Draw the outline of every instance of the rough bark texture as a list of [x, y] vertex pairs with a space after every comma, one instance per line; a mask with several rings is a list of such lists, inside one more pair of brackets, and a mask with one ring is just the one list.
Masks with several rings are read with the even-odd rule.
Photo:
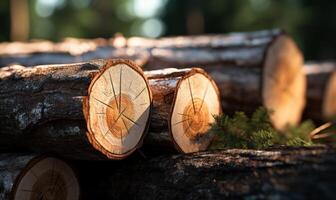
[[[86, 199], [106, 199], [110, 198], [117, 199], [238, 199], [334, 199], [336, 163], [336, 150], [324, 147], [303, 147], [295, 148], [285, 147], [267, 150], [241, 150], [237, 149], [216, 151], [185, 155], [164, 156], [140, 162], [136, 160], [114, 165], [102, 165], [98, 167], [102, 173], [103, 177], [110, 177], [107, 179], [101, 179], [95, 173], [95, 177], [88, 175], [88, 171], [97, 170], [97, 165], [85, 165], [86, 168], [81, 168], [80, 172]], [[105, 166], [109, 170], [103, 170]], [[108, 176], [106, 172], [111, 172]]]
[[[307, 104], [304, 113], [304, 117], [309, 119], [313, 119], [314, 121], [321, 122], [329, 119], [324, 112], [324, 108], [323, 108], [326, 95], [325, 95], [327, 87], [330, 83], [330, 79], [332, 76], [336, 76], [336, 64], [332, 62], [323, 62], [321, 63], [312, 62], [305, 64], [305, 70], [307, 77]], [[332, 109], [334, 108], [329, 108]]]
[[34, 159], [38, 159], [38, 155], [31, 155], [17, 154], [15, 155], [11, 154], [1, 154], [0, 157], [0, 199], [5, 200], [10, 198], [12, 194], [11, 193], [13, 189], [13, 187], [19, 175], [24, 171], [27, 166], [29, 162], [33, 161]]
[[100, 66], [96, 63], [83, 63], [79, 64], [52, 66], [42, 66], [31, 68], [23, 68], [19, 66], [4, 68], [0, 72], [0, 124], [1, 128], [0, 133], [1, 150], [12, 150], [18, 151], [27, 150], [59, 153], [61, 155], [83, 159], [95, 157], [99, 154], [92, 148], [86, 137], [86, 129], [85, 122], [82, 110], [82, 99], [87, 93], [87, 89], [93, 74], [97, 73]]
[[263, 105], [262, 93], [262, 89], [260, 86], [262, 82], [262, 75], [260, 69], [256, 69], [242, 68], [238, 70], [235, 66], [228, 66], [224, 67], [218, 66], [214, 66], [207, 68], [205, 68], [215, 81], [220, 89], [221, 95], [221, 101], [224, 113], [228, 114], [232, 114], [238, 111], [243, 111], [248, 114], [252, 114], [258, 107]]
[[178, 82], [185, 74], [192, 69], [188, 69], [184, 72], [174, 73], [167, 75], [153, 74], [149, 71], [144, 73], [148, 79], [150, 88], [152, 92], [153, 99], [151, 119], [150, 123], [149, 132], [145, 141], [148, 144], [165, 147], [172, 149], [176, 148], [173, 142], [169, 132], [169, 118], [171, 114], [171, 109], [173, 104], [174, 96], [176, 92], [176, 87]]
[[261, 68], [263, 64], [265, 52], [272, 41], [277, 37], [283, 33], [278, 30], [271, 30], [269, 31], [263, 31], [247, 33], [236, 33], [224, 35], [185, 36], [178, 37], [164, 38], [156, 40], [152, 40], [140, 38], [131, 38], [127, 41], [127, 45], [129, 48], [142, 49], [147, 49], [150, 54], [148, 62], [144, 66], [149, 69], [154, 69], [166, 67], [182, 67], [205, 66], [222, 65], [226, 64], [236, 66]]
[[171, 107], [173, 103], [175, 93], [177, 89], [177, 85], [179, 81], [187, 74], [193, 69], [189, 68], [188, 69], [178, 70], [178, 71], [166, 74], [156, 74], [151, 71], [146, 71], [145, 74], [148, 78], [153, 97], [153, 108], [154, 110], [152, 115], [151, 128], [154, 131], [160, 131], [166, 129], [167, 131], [168, 123], [168, 119], [171, 113]]

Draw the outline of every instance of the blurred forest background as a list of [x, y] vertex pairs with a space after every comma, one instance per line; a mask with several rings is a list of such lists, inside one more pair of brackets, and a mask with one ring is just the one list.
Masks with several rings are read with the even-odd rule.
[[0, 0], [0, 7], [0, 41], [8, 41], [38, 39], [45, 39], [58, 41], [65, 37], [78, 37], [82, 38], [111, 37], [116, 33], [121, 33], [126, 36], [136, 36], [155, 37], [179, 35], [188, 35], [210, 33], [221, 33], [260, 30], [279, 27], [285, 30], [294, 37], [304, 52], [306, 59], [335, 59], [336, 45], [336, 1], [328, 0], [205, 0], [84, 0]]

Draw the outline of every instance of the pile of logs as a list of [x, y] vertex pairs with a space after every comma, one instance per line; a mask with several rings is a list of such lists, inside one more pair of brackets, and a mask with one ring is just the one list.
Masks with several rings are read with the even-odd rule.
[[53, 45], [47, 42], [21, 43], [5, 43], [0, 45], [0, 49], [10, 49], [10, 52], [0, 52], [0, 66], [14, 63], [24, 65], [28, 65], [75, 62], [80, 61], [86, 61], [97, 58], [127, 58], [135, 61], [146, 70], [159, 69], [170, 67], [181, 68], [198, 66], [204, 69], [218, 84], [224, 113], [231, 114], [238, 110], [251, 114], [258, 106], [263, 106], [274, 112], [271, 118], [273, 125], [280, 130], [285, 130], [288, 125], [296, 125], [300, 120], [305, 104], [306, 79], [303, 67], [303, 56], [292, 39], [280, 30], [270, 30], [248, 33], [234, 33], [225, 35], [196, 36], [164, 38], [155, 40], [143, 38], [131, 38], [127, 39], [120, 36], [107, 40], [102, 39], [92, 40], [67, 40]]
[[[87, 199], [143, 199], [149, 200], [161, 199], [165, 200], [174, 199], [182, 200], [187, 199], [334, 199], [335, 194], [336, 154], [335, 149], [320, 147], [300, 147], [296, 148], [282, 147], [282, 148], [262, 150], [251, 150], [233, 149], [203, 152], [184, 155], [168, 155], [154, 158], [150, 160], [141, 160], [137, 159], [111, 164], [90, 163], [82, 162], [77, 164], [86, 166], [79, 171], [79, 176], [82, 177], [83, 187]], [[87, 173], [97, 168], [97, 164], [102, 173], [91, 175]]]
[[[42, 154], [48, 153], [72, 160], [99, 160], [110, 159], [115, 160], [124, 159], [140, 148], [149, 129], [149, 133], [146, 139], [146, 144], [185, 153], [190, 153], [206, 150], [211, 141], [212, 137], [207, 131], [214, 120], [213, 116], [221, 114], [219, 91], [216, 84], [208, 74], [200, 68], [170, 69], [147, 71], [143, 72], [139, 66], [129, 60], [95, 60], [87, 62], [71, 64], [49, 65], [44, 65], [29, 67], [14, 65], [0, 69], [0, 122], [1, 127], [0, 134], [1, 152], [32, 152]], [[71, 188], [65, 188], [55, 189], [54, 182], [56, 178], [59, 185], [69, 187], [71, 179], [61, 175], [57, 178], [53, 170], [54, 162], [50, 165], [42, 165], [43, 169], [36, 167], [37, 172], [31, 168], [28, 159], [18, 170], [16, 176], [20, 173], [30, 174], [27, 179], [30, 185], [24, 189], [41, 198], [74, 199], [78, 196], [63, 196], [70, 193], [76, 195]], [[23, 194], [19, 194], [14, 186], [9, 187], [4, 184], [8, 190], [5, 195], [21, 199]], [[21, 184], [20, 179], [13, 177], [11, 185]], [[79, 187], [76, 180], [74, 187]], [[18, 156], [10, 159], [20, 159]], [[34, 174], [41, 173], [41, 177]], [[41, 184], [46, 187], [37, 186]]]
[[[299, 123], [307, 101], [304, 116], [322, 122], [336, 115], [336, 68], [333, 63], [323, 63], [303, 64], [303, 56], [293, 40], [280, 30], [271, 30], [248, 33], [234, 33], [226, 35], [197, 36], [154, 39], [116, 37], [108, 40], [104, 39], [89, 40], [69, 39], [59, 43], [53, 43], [46, 41], [36, 41], [28, 43], [0, 43], [0, 153], [0, 194], [2, 198], [23, 199], [78, 199], [80, 193], [78, 180], [69, 162], [100, 165], [108, 160], [119, 160], [124, 159], [137, 152], [144, 156], [140, 149], [143, 145], [161, 153], [165, 151], [185, 153], [195, 153], [206, 150], [213, 138], [208, 132], [215, 116], [223, 113], [232, 114], [236, 111], [243, 111], [250, 115], [258, 106], [263, 106], [272, 111], [271, 122], [278, 131], [285, 131], [288, 127]], [[179, 199], [191, 198], [174, 185], [181, 182], [183, 186], [197, 189], [196, 182], [186, 177], [185, 172], [172, 171], [174, 167], [186, 168], [188, 163], [197, 166], [208, 168], [234, 163], [233, 157], [254, 156], [266, 159], [268, 152], [234, 153], [230, 151], [195, 154], [179, 159], [166, 157], [136, 165], [129, 165], [127, 161], [112, 163], [124, 163], [115, 173], [120, 174], [111, 178], [112, 185], [118, 183], [111, 193], [116, 199], [118, 190], [129, 190], [127, 198], [158, 198], [169, 199], [166, 192], [173, 193]], [[218, 192], [211, 189], [209, 179], [200, 184], [200, 192], [195, 198], [210, 197], [206, 195], [222, 196]], [[134, 184], [126, 183], [128, 174], [122, 173], [125, 169], [134, 174], [138, 171]], [[144, 194], [149, 194], [156, 184], [158, 192], [149, 197]], [[167, 173], [152, 174], [155, 178], [151, 179], [151, 171], [164, 171], [167, 168]], [[313, 150], [302, 149], [301, 152], [315, 155]], [[243, 168], [243, 164], [238, 164], [232, 170]], [[323, 154], [334, 150], [322, 149]], [[180, 176], [179, 180], [173, 180], [175, 175]], [[160, 188], [160, 178], [165, 180]], [[289, 162], [286, 156], [282, 162]], [[261, 159], [257, 166], [263, 166]], [[276, 156], [274, 163], [280, 162]], [[306, 89], [306, 76], [308, 85]]]
[[316, 121], [325, 121], [330, 120], [336, 116], [336, 63], [329, 62], [312, 63], [307, 63], [304, 67], [307, 78], [307, 86], [308, 90], [307, 95], [307, 106], [304, 113], [306, 118], [314, 119]]

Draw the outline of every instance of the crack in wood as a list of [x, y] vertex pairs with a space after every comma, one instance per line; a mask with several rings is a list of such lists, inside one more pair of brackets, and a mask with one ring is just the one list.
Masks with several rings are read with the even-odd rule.
[[112, 89], [114, 97], [117, 107], [117, 108], [120, 113], [120, 109], [118, 104], [116, 95], [113, 83], [111, 76], [110, 70], [109, 72], [109, 76], [110, 82]]
[[122, 67], [120, 67], [120, 71], [119, 84], [119, 113], [121, 109], [121, 96], [122, 84], [121, 80], [122, 82]]
[[183, 116], [186, 116], [191, 118], [192, 116], [182, 113], [176, 113]]
[[191, 127], [194, 121], [191, 121], [191, 122], [188, 127], [185, 131], [186, 134], [188, 131]]
[[133, 100], [134, 101], [141, 95], [144, 90], [145, 92], [146, 87], [144, 87], [136, 96]]
[[95, 97], [93, 97], [94, 99], [106, 106], [114, 110], [115, 109], [111, 106], [98, 99]]
[[198, 111], [199, 113], [201, 111], [204, 101], [205, 98], [209, 87], [210, 81], [208, 81], [206, 88], [206, 89], [202, 98], [201, 106], [200, 107]]
[[193, 108], [195, 114], [196, 112], [196, 111], [193, 97], [191, 87], [189, 78], [187, 78], [189, 88], [189, 92], [191, 97]]
[[134, 124], [138, 126], [140, 125], [134, 121], [127, 116], [123, 114], [122, 113], [123, 117], [124, 117], [130, 121]]
[[186, 119], [175, 123], [172, 125], [176, 125], [184, 122], [189, 120], [191, 118]]
[[135, 105], [142, 106], [149, 104], [147, 103], [146, 101], [145, 103], [137, 104]]
[[[116, 123], [123, 114], [125, 112], [126, 108], [127, 107], [125, 107], [122, 112], [119, 113], [115, 121], [114, 122], [114, 123], [111, 128], [112, 129], [113, 129]], [[112, 130], [109, 129], [108, 130], [104, 135], [104, 138], [108, 132]]]
[[[108, 89], [104, 88], [106, 89], [102, 92], [104, 95], [104, 96], [108, 97], [111, 92], [109, 91], [105, 91]], [[105, 76], [103, 76], [103, 79], [105, 83], [106, 86], [108, 83]]]
[[[121, 118], [124, 125], [127, 131], [127, 136], [129, 134], [129, 130], [123, 118]], [[121, 144], [123, 144], [122, 140], [123, 138], [122, 139], [122, 135], [121, 133], [120, 138]]]
[[38, 179], [38, 178], [34, 171], [31, 169], [30, 172], [35, 178], [37, 181]]
[[131, 86], [133, 82], [133, 81], [132, 79], [128, 88], [129, 89], [131, 89]]

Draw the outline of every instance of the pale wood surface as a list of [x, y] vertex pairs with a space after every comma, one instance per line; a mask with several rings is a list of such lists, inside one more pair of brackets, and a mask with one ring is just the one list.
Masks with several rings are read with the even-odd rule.
[[293, 126], [300, 122], [302, 113], [305, 105], [306, 79], [303, 68], [303, 58], [300, 51], [293, 40], [287, 36], [279, 36], [270, 46], [266, 54], [262, 78], [262, 93], [263, 105], [267, 108], [272, 111], [271, 120], [276, 129], [283, 130], [289, 125]]
[[146, 80], [140, 71], [136, 70], [125, 63], [118, 63], [112, 67], [103, 71], [90, 85], [88, 101], [89, 108], [88, 113], [88, 124], [91, 139], [95, 141], [105, 149], [109, 151], [112, 154], [120, 155], [127, 154], [136, 149], [141, 141], [146, 131], [149, 118], [151, 102], [151, 95]]

